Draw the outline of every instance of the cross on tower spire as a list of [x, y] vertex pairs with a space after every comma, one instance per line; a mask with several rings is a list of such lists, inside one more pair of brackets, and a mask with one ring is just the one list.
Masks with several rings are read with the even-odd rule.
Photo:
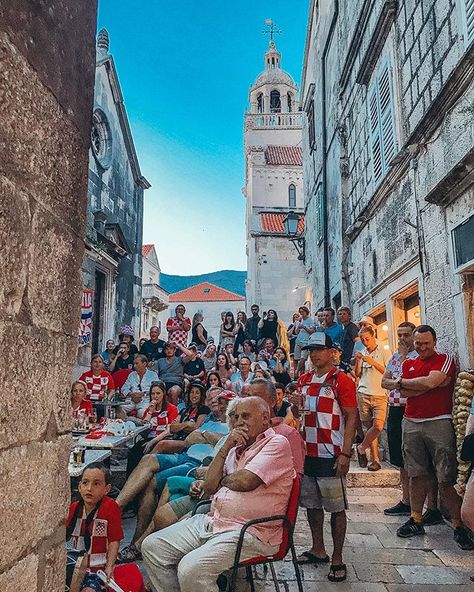
[[281, 34], [282, 31], [275, 24], [271, 18], [267, 18], [266, 20], [265, 18], [265, 26], [269, 28], [263, 30], [263, 35], [269, 34], [270, 36], [270, 46], [273, 47], [274, 45], [274, 35], [279, 34]]

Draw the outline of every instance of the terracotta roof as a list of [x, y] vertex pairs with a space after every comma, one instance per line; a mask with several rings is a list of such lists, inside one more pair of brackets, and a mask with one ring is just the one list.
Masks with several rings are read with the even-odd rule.
[[142, 255], [143, 257], [147, 257], [150, 253], [153, 250], [154, 246], [153, 244], [144, 244], [146, 245], [142, 245]]
[[240, 295], [219, 287], [211, 283], [204, 282], [188, 288], [174, 293], [170, 295], [169, 300], [171, 302], [202, 302], [225, 301], [243, 301], [246, 299]]
[[287, 165], [302, 166], [302, 148], [298, 146], [281, 146], [271, 145], [266, 147], [265, 153], [266, 163], [272, 165]]
[[[277, 213], [264, 213], [260, 215], [260, 222], [262, 230], [266, 232], [283, 233], [285, 232], [284, 221], [286, 215]], [[298, 232], [301, 233], [304, 231], [304, 215], [302, 214], [298, 223]]]

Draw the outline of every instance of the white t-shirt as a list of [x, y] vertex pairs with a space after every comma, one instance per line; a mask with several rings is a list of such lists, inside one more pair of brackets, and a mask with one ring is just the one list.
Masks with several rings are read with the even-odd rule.
[[[381, 387], [381, 384], [383, 373], [379, 372], [375, 367], [370, 365], [368, 362], [362, 361], [362, 374], [359, 381], [357, 389], [358, 394], [370, 396], [387, 396], [387, 391]], [[370, 353], [365, 347], [362, 351], [362, 355], [365, 356], [371, 357], [385, 368], [392, 355], [390, 349], [380, 345], [377, 345], [376, 349]]]

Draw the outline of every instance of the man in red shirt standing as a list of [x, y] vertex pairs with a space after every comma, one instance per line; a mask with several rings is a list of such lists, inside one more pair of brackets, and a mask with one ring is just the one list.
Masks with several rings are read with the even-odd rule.
[[298, 389], [301, 393], [304, 407], [304, 437], [307, 449], [301, 486], [300, 505], [307, 509], [307, 515], [312, 535], [312, 547], [300, 556], [300, 563], [329, 563], [329, 557], [326, 552], [323, 537], [324, 510], [331, 513], [331, 528], [334, 548], [328, 577], [330, 581], [338, 582], [346, 579], [347, 571], [342, 559], [342, 551], [345, 537], [347, 500], [346, 496], [345, 477], [349, 469], [352, 445], [355, 436], [357, 417], [357, 401], [354, 381], [334, 366], [334, 346], [330, 336], [321, 332], [316, 332], [311, 335], [307, 344], [301, 349], [309, 351], [309, 356], [315, 370], [303, 374], [298, 381]]
[[400, 390], [400, 395], [407, 398], [402, 430], [404, 463], [410, 479], [411, 518], [397, 530], [397, 536], [404, 538], [425, 534], [422, 515], [429, 481], [436, 475], [438, 482], [440, 495], [449, 512], [454, 530], [454, 539], [463, 550], [474, 550], [474, 545], [467, 531], [461, 522], [460, 513], [461, 500], [454, 488], [457, 471], [455, 436], [451, 418], [453, 393], [456, 371], [456, 365], [451, 355], [436, 352], [436, 331], [428, 325], [421, 325], [415, 329], [414, 344], [418, 357], [414, 359], [407, 359], [403, 362], [401, 377], [391, 381], [385, 381], [387, 388]]
[[[185, 317], [186, 310], [183, 304], [176, 305], [175, 316], [168, 319], [166, 326], [170, 341], [173, 341], [180, 346], [186, 347], [188, 342], [188, 333], [191, 328], [191, 322], [189, 318]], [[181, 355], [179, 348], [177, 351], [177, 356]]]

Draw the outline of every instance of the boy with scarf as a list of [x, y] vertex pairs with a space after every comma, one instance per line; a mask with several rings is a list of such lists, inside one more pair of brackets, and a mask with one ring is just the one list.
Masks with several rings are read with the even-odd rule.
[[[75, 574], [73, 578], [76, 582], [77, 589], [83, 592], [102, 592], [103, 586], [96, 573], [99, 569], [104, 571], [108, 578], [111, 578], [119, 549], [120, 543], [124, 536], [122, 528], [121, 511], [115, 500], [107, 496], [111, 488], [111, 473], [102, 463], [91, 463], [84, 471], [79, 485], [80, 501], [73, 502], [70, 507], [66, 525], [67, 531], [67, 541], [71, 537], [73, 549], [79, 553], [79, 558], [76, 563]], [[81, 583], [79, 578], [85, 573]], [[74, 590], [73, 584], [70, 590]]]

